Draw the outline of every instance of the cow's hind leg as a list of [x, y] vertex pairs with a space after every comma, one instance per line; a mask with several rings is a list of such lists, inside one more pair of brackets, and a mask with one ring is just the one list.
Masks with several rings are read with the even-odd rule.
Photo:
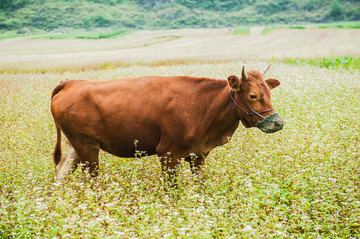
[[66, 137], [63, 138], [65, 138], [66, 152], [66, 156], [62, 158], [58, 165], [56, 166], [55, 170], [56, 174], [56, 178], [60, 180], [64, 179], [67, 175], [75, 170], [77, 166], [80, 161], [80, 159], [74, 148]]
[[99, 165], [99, 161], [98, 159], [100, 147], [98, 143], [88, 138], [83, 138], [80, 140], [73, 140], [72, 144], [76, 151], [80, 160], [80, 162], [85, 168], [89, 173], [91, 177], [95, 177], [98, 176]]
[[99, 144], [88, 139], [81, 138], [81, 141], [71, 136], [69, 141], [65, 136], [65, 140], [67, 149], [67, 156], [61, 160], [59, 164], [56, 167], [56, 177], [59, 179], [64, 179], [67, 175], [75, 170], [79, 163], [81, 163], [89, 173], [91, 177], [96, 177], [98, 174], [99, 163], [98, 159], [99, 149]]

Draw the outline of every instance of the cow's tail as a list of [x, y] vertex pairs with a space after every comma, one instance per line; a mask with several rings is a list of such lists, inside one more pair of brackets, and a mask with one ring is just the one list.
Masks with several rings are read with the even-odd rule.
[[[55, 122], [57, 134], [57, 139], [56, 144], [54, 149], [53, 158], [56, 167], [57, 164], [58, 165], [61, 160], [62, 155], [61, 144], [61, 130], [59, 126]], [[56, 86], [52, 93], [51, 99], [62, 90], [65, 88], [65, 87], [70, 81], [67, 80], [60, 83], [60, 84]]]
[[54, 150], [53, 157], [55, 165], [55, 166], [58, 165], [61, 160], [62, 155], [61, 144], [61, 130], [59, 126], [57, 125], [56, 124], [57, 135], [57, 139], [56, 144]]
[[[56, 122], [55, 117], [54, 117], [57, 133], [57, 140], [54, 151], [53, 158], [56, 166], [57, 165], [60, 163], [62, 154], [61, 145], [61, 135], [62, 133], [60, 128]], [[51, 99], [53, 99], [55, 96], [56, 95], [65, 88], [75, 84], [82, 81], [66, 80], [64, 81], [63, 81], [58, 85], [55, 88], [52, 93]]]

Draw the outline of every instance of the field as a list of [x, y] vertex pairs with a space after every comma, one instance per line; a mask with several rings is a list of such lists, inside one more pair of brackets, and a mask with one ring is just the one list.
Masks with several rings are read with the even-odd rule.
[[[309, 35], [321, 34], [323, 42], [327, 42], [328, 54], [320, 54], [321, 43], [314, 49], [295, 50], [301, 44], [303, 35], [299, 35], [299, 40], [281, 48], [287, 41], [281, 38], [275, 43], [265, 42], [260, 50], [252, 43], [237, 45], [243, 37], [260, 41], [279, 32], [260, 37], [225, 34], [217, 38], [218, 30], [209, 30], [207, 37], [214, 36], [208, 45], [203, 45], [202, 34], [195, 36], [186, 46], [187, 33], [195, 30], [161, 32], [162, 38], [157, 38], [159, 32], [145, 32], [149, 37], [148, 46], [144, 46], [144, 38], [136, 37], [127, 50], [125, 41], [131, 34], [124, 37], [124, 46], [120, 40], [83, 40], [10, 39], [0, 41], [0, 113], [0, 238], [356, 238], [360, 237], [360, 98], [359, 69], [323, 68], [306, 64], [285, 64], [281, 59], [296, 58], [298, 52], [312, 52], [300, 58], [325, 57], [341, 55], [360, 56], [359, 49], [350, 47], [359, 44], [359, 30], [341, 30], [347, 37], [342, 39], [348, 42], [340, 47], [334, 30], [317, 30]], [[52, 155], [56, 134], [50, 111], [50, 96], [53, 89], [62, 79], [106, 80], [147, 75], [182, 75], [205, 76], [223, 79], [232, 74], [241, 75], [241, 66], [245, 63], [248, 70], [261, 69], [270, 62], [274, 63], [266, 77], [279, 79], [283, 84], [272, 92], [272, 104], [286, 122], [283, 131], [268, 135], [255, 128], [249, 129], [240, 126], [229, 143], [212, 151], [207, 160], [205, 170], [206, 180], [200, 181], [191, 175], [187, 163], [183, 163], [179, 173], [179, 189], [166, 188], [161, 173], [159, 160], [156, 156], [141, 158], [118, 158], [102, 152], [100, 158], [100, 177], [95, 181], [85, 182], [79, 169], [64, 182], [55, 181]], [[250, 57], [250, 52], [258, 52], [257, 57]], [[183, 58], [186, 52], [192, 58]]]
[[[333, 56], [349, 56], [356, 57], [360, 56], [360, 30], [338, 29], [275, 29], [264, 35], [261, 34], [263, 28], [252, 28], [249, 35], [236, 35], [236, 29], [192, 29], [153, 31], [139, 31], [114, 39], [95, 40], [91, 39], [46, 39], [49, 35], [40, 35], [35, 39], [28, 37], [0, 40], [0, 72], [23, 72], [70, 71], [98, 69], [106, 69], [124, 65], [137, 64], [154, 65], [176, 63], [212, 62], [256, 59], [265, 60], [296, 58], [319, 58]], [[72, 34], [59, 34], [50, 36], [61, 38], [62, 36], [71, 37]], [[77, 36], [90, 36], [82, 32]]]

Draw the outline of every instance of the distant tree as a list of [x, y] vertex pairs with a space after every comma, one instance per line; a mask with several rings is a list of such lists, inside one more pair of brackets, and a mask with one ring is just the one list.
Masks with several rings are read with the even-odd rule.
[[98, 15], [99, 16], [93, 16], [90, 18], [90, 22], [91, 21], [93, 26], [98, 27], [106, 27], [110, 26], [111, 22], [110, 20], [102, 16]]
[[304, 6], [303, 8], [308, 11], [311, 11], [315, 9], [315, 1], [313, 0], [307, 0], [306, 2], [305, 0]]
[[5, 10], [15, 9], [18, 8], [23, 7], [25, 5], [27, 1], [25, 0], [0, 0], [0, 9]]
[[342, 20], [344, 18], [344, 14], [342, 9], [338, 1], [336, 0], [334, 0], [332, 3], [330, 13], [330, 17], [334, 19], [335, 20]]
[[176, 0], [136, 0], [135, 2], [139, 5], [146, 8], [155, 8], [165, 4], [173, 3]]
[[0, 9], [4, 9], [2, 10], [8, 9], [11, 5], [11, 0], [0, 0]]
[[[101, 4], [115, 5], [116, 4], [122, 3], [122, 0], [86, 0], [89, 2], [93, 2]], [[66, 0], [69, 1], [70, 1], [70, 0]], [[75, 0], [72, 0], [73, 1]]]
[[360, 8], [359, 6], [355, 12], [354, 11], [354, 16], [352, 20], [360, 20]]

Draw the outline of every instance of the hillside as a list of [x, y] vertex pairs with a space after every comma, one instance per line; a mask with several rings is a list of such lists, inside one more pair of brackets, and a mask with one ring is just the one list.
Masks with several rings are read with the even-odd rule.
[[234, 27], [242, 25], [283, 23], [288, 24], [311, 22], [332, 22], [342, 20], [360, 20], [360, 1], [356, 0], [230, 0], [138, 0], [132, 1], [126, 0], [0, 0], [0, 29], [6, 30], [23, 29], [27, 28], [49, 30], [63, 28], [81, 28], [86, 29], [103, 27], [144, 29], [145, 28], [176, 28], [193, 27], [200, 28]]

